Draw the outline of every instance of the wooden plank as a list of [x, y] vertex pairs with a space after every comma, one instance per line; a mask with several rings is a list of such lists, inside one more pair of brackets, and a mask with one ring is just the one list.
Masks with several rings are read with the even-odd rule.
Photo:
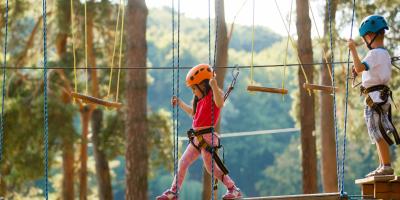
[[274, 93], [279, 94], [287, 94], [288, 92], [288, 90], [287, 89], [279, 88], [272, 88], [257, 86], [251, 86], [251, 85], [247, 87], [248, 92], [249, 91], [262, 92]]
[[392, 192], [400, 194], [400, 182], [392, 182], [391, 184], [392, 188]]
[[293, 195], [277, 196], [261, 197], [257, 197], [243, 198], [243, 200], [269, 200], [276, 199], [295, 200], [337, 200], [342, 199], [340, 200], [345, 200], [349, 199], [346, 197], [348, 196], [340, 197], [340, 193], [321, 193], [317, 194], [311, 194]]
[[375, 185], [374, 189], [375, 188], [374, 192], [375, 194], [378, 193], [384, 193], [391, 192], [391, 184], [387, 182], [377, 182], [373, 185]]
[[391, 180], [394, 180], [395, 178], [395, 176], [393, 175], [386, 175], [384, 176], [373, 176], [361, 179], [359, 179], [355, 180], [355, 183], [358, 184], [365, 184], [379, 182], [387, 182]]
[[[303, 84], [303, 88], [313, 90], [317, 90], [328, 93], [333, 93], [333, 87], [331, 86], [326, 86], [313, 84], [305, 83]], [[335, 92], [339, 91], [338, 90], [337, 86], [336, 88], [335, 86]]]
[[78, 93], [72, 92], [71, 91], [71, 96], [74, 98], [82, 100], [82, 102], [87, 103], [101, 105], [107, 107], [118, 108], [122, 107], [122, 105], [121, 103], [108, 101], [101, 99], [86, 95]]
[[374, 184], [363, 184], [361, 187], [362, 194], [363, 196], [366, 195], [372, 195], [373, 197], [374, 193]]
[[374, 196], [375, 200], [376, 199], [391, 200], [395, 198], [391, 197], [393, 196], [392, 193], [376, 193]]

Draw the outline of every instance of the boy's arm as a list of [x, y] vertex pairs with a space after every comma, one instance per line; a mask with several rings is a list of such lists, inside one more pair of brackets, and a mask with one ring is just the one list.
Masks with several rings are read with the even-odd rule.
[[213, 78], [210, 79], [210, 85], [212, 89], [214, 98], [214, 101], [217, 107], [220, 108], [224, 106], [224, 96], [223, 91], [219, 88], [216, 80], [214, 76]]
[[355, 42], [351, 39], [348, 41], [348, 45], [353, 58], [354, 65], [354, 69], [358, 74], [366, 70], [366, 66], [362, 63], [358, 55], [358, 51], [357, 53]]

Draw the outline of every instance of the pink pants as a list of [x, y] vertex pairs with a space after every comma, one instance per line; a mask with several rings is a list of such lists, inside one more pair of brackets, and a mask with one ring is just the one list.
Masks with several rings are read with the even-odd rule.
[[[196, 160], [197, 160], [200, 155], [200, 151], [190, 143], [187, 147], [180, 160], [179, 160], [177, 176], [179, 177], [177, 182], [179, 190], [180, 189], [186, 174], [188, 167]], [[228, 188], [232, 188], [235, 184], [231, 178], [227, 175], [223, 175], [223, 173], [214, 160], [214, 177], [223, 182], [224, 185]], [[201, 154], [203, 159], [203, 163], [208, 173], [211, 174], [212, 170], [211, 164], [212, 160], [212, 155], [204, 149], [201, 149]], [[171, 187], [171, 191], [175, 192], [177, 191], [176, 180], [177, 177], [175, 176]], [[209, 134], [204, 134], [203, 137], [208, 144], [211, 144], [211, 133]], [[214, 145], [215, 147], [218, 143], [219, 138], [214, 134]], [[195, 136], [193, 142], [198, 146], [198, 141]], [[223, 180], [222, 177], [223, 176]]]

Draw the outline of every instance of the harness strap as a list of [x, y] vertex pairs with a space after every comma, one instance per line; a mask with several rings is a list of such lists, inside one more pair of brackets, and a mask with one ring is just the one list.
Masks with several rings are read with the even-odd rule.
[[[201, 149], [205, 149], [205, 150], [213, 155], [213, 159], [214, 159], [218, 167], [220, 168], [224, 175], [226, 175], [230, 172], [229, 171], [224, 164], [224, 163], [220, 158], [217, 153], [217, 150], [223, 146], [219, 143], [218, 146], [215, 146], [213, 147], [207, 143], [204, 139], [202, 135], [205, 134], [209, 133], [215, 129], [212, 127], [209, 128], [196, 131], [190, 128], [187, 133], [190, 143], [199, 151], [201, 151]], [[198, 145], [195, 145], [193, 141], [194, 136], [195, 137], [198, 139], [199, 143]], [[214, 152], [214, 153], [211, 152], [215, 151]]]
[[[388, 136], [387, 132], [384, 127], [382, 121], [382, 117], [384, 114], [384, 110], [383, 112], [382, 105], [384, 105], [387, 101], [388, 100], [387, 98], [384, 102], [378, 103], [373, 102], [372, 98], [369, 96], [367, 96], [366, 101], [367, 105], [376, 112], [378, 113], [379, 119], [379, 129], [382, 135], [386, 142], [390, 145], [394, 144], [392, 139]], [[394, 138], [397, 145], [400, 144], [400, 138], [396, 129], [394, 125], [391, 120], [391, 113], [390, 111], [388, 114], [389, 121], [393, 127], [394, 128], [393, 133], [392, 132]], [[391, 110], [391, 106], [389, 109], [389, 111]]]

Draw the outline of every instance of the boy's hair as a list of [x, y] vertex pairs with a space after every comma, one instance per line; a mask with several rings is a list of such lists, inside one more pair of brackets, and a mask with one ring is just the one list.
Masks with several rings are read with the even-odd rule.
[[[199, 84], [195, 86], [198, 87], [199, 90], [199, 85], [204, 85], [205, 87], [205, 91], [202, 91], [203, 95], [203, 98], [207, 95], [210, 90], [212, 90], [210, 85], [209, 84], [209, 79], [206, 79], [204, 80]], [[195, 95], [194, 96], [193, 103], [192, 108], [193, 106], [193, 116], [196, 112], [197, 108], [197, 104], [200, 99]]]

